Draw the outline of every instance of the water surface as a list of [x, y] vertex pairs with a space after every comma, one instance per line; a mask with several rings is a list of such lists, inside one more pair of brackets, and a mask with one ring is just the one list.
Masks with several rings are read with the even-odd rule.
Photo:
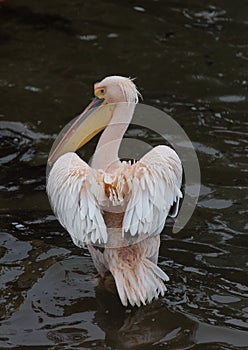
[[[0, 38], [1, 48], [0, 85], [1, 97], [0, 118], [1, 208], [0, 263], [1, 269], [0, 320], [0, 348], [5, 349], [123, 349], [127, 348], [221, 350], [248, 349], [248, 302], [247, 255], [248, 250], [247, 197], [247, 143], [248, 77], [247, 73], [248, 45], [247, 39], [248, 5], [246, 1], [165, 1], [46, 1], [11, 0], [0, 5]], [[88, 251], [73, 246], [69, 236], [56, 220], [50, 208], [45, 191], [45, 171], [47, 156], [56, 136], [63, 126], [86, 106], [92, 98], [92, 83], [112, 73], [135, 77], [145, 102], [169, 113], [185, 130], [196, 148], [202, 170], [202, 189], [197, 209], [187, 226], [177, 235], [172, 234], [172, 221], [163, 229], [159, 263], [170, 277], [167, 295], [147, 307], [137, 308], [123, 308], [114, 292], [110, 281], [104, 285], [99, 281]], [[130, 137], [139, 137], [153, 145], [159, 144], [161, 138], [150, 132], [133, 128], [127, 132]], [[94, 150], [96, 139], [83, 150], [85, 157]]]

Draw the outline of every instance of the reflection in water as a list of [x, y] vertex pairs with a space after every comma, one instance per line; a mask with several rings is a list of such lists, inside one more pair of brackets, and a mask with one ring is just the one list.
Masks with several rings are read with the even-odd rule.
[[[141, 1], [137, 6], [129, 2], [99, 1], [69, 1], [37, 2], [12, 0], [0, 5], [1, 26], [0, 41], [2, 46], [0, 85], [1, 94], [0, 151], [1, 178], [0, 289], [0, 349], [32, 350], [37, 349], [123, 349], [127, 348], [156, 349], [237, 350], [248, 348], [247, 323], [248, 314], [247, 251], [248, 234], [246, 198], [247, 182], [247, 74], [247, 1], [241, 0], [238, 5], [230, 0], [223, 2], [168, 1]], [[203, 186], [198, 209], [186, 228], [176, 236], [171, 233], [171, 224], [163, 231], [159, 265], [170, 275], [166, 296], [145, 308], [122, 308], [108, 279], [104, 285], [98, 283], [93, 265], [86, 251], [77, 249], [52, 215], [45, 192], [45, 168], [48, 153], [58, 130], [83, 109], [90, 97], [92, 82], [112, 73], [138, 77], [138, 84], [144, 89], [144, 102], [166, 111], [182, 125], [194, 144], [200, 160]], [[147, 130], [131, 127], [127, 133], [128, 137], [138, 137], [154, 146], [160, 142], [159, 136]], [[91, 155], [97, 140], [93, 140], [82, 152], [83, 158]]]
[[170, 349], [177, 349], [181, 346], [188, 349], [193, 345], [194, 333], [197, 323], [192, 321], [186, 317], [170, 310], [161, 302], [157, 301], [145, 307], [139, 308], [125, 309], [121, 307], [117, 298], [111, 298], [107, 297], [106, 292], [98, 291], [97, 298], [98, 307], [94, 319], [99, 326], [103, 329], [106, 335], [106, 342], [118, 348], [120, 345], [125, 348], [136, 348], [151, 344], [169, 344]]

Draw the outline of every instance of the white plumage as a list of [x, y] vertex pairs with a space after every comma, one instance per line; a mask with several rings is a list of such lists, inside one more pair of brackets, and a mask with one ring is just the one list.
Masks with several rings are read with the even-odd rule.
[[[53, 167], [49, 176], [47, 190], [53, 209], [61, 223], [71, 235], [75, 244], [79, 246], [92, 243], [107, 244], [108, 240], [107, 228], [102, 215], [102, 210], [116, 206], [126, 207], [122, 227], [122, 237], [125, 237], [125, 233], [129, 233], [133, 236], [141, 236], [145, 234], [149, 236], [159, 234], [164, 225], [172, 204], [178, 201], [182, 196], [180, 189], [181, 181], [181, 166], [179, 158], [173, 150], [166, 146], [157, 146], [133, 166], [125, 162], [111, 174], [93, 169], [74, 153], [67, 153], [59, 158]], [[135, 237], [138, 242], [143, 237]], [[120, 237], [116, 237], [119, 242]]]

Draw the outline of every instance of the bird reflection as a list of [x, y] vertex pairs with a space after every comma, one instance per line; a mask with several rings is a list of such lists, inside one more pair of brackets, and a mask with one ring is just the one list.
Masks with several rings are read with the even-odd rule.
[[165, 344], [169, 345], [170, 350], [177, 349], [191, 349], [194, 345], [194, 335], [197, 327], [197, 323], [177, 312], [169, 310], [164, 304], [162, 300], [158, 300], [148, 306], [139, 308], [126, 308], [120, 305], [114, 281], [112, 276], [108, 275], [105, 280], [101, 281], [96, 289], [96, 295], [97, 309], [95, 314], [94, 321], [106, 334], [105, 340], [107, 345], [114, 346], [118, 348], [136, 349], [145, 345], [154, 344], [161, 345]]

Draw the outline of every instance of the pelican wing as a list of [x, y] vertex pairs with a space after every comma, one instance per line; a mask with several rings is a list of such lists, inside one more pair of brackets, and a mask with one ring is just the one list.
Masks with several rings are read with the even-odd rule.
[[100, 181], [98, 181], [98, 172], [90, 167], [74, 153], [66, 153], [57, 160], [50, 172], [47, 185], [47, 190], [51, 205], [62, 226], [69, 232], [75, 244], [81, 247], [86, 243], [97, 243], [102, 244], [107, 242], [107, 231], [105, 223], [102, 216], [99, 203], [104, 196], [104, 191]]
[[123, 221], [122, 232], [123, 236], [127, 232], [133, 236], [145, 234], [148, 235], [155, 235], [161, 232], [171, 208], [172, 208], [171, 216], [177, 216], [179, 200], [182, 196], [180, 189], [182, 180], [182, 168], [180, 160], [175, 151], [166, 146], [157, 146], [143, 157], [140, 161], [133, 165], [132, 174], [132, 185], [130, 189], [130, 199], [127, 206]]

